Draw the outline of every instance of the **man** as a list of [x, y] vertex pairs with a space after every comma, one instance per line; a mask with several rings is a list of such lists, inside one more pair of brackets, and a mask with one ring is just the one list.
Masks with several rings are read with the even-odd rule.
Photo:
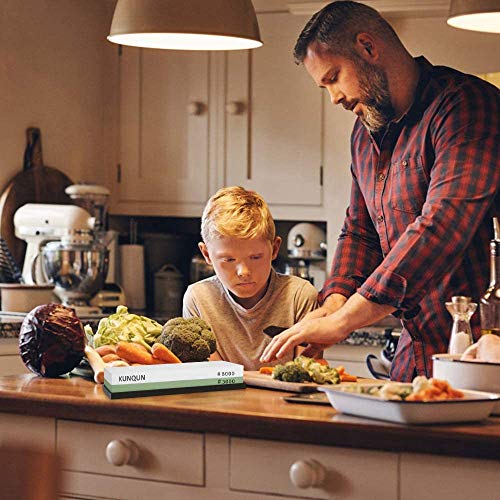
[[[297, 63], [302, 63], [316, 84], [328, 91], [333, 104], [339, 104], [358, 115], [351, 137], [352, 183], [350, 202], [329, 278], [322, 292], [322, 306], [273, 340], [260, 358], [264, 362], [281, 357], [303, 341], [310, 343], [304, 354], [310, 355], [347, 337], [353, 330], [373, 323], [391, 313], [401, 318], [403, 328], [391, 371], [392, 380], [411, 381], [415, 375], [432, 375], [432, 354], [447, 351], [452, 321], [444, 303], [456, 295], [467, 295], [477, 302], [489, 282], [489, 240], [493, 237], [492, 217], [500, 213], [499, 185], [500, 181], [500, 106], [498, 89], [482, 80], [446, 67], [432, 66], [424, 57], [412, 58], [391, 27], [374, 9], [356, 2], [338, 1], [328, 5], [312, 17], [300, 35], [294, 53]], [[473, 336], [479, 337], [479, 313], [472, 317]]]

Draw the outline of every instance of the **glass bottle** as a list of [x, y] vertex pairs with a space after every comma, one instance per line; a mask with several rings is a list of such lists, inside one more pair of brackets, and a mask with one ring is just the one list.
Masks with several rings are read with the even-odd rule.
[[461, 354], [473, 343], [473, 339], [470, 324], [470, 319], [476, 310], [477, 306], [477, 303], [471, 302], [471, 297], [457, 296], [453, 296], [451, 302], [446, 302], [445, 304], [447, 309], [453, 317], [453, 323], [448, 350], [448, 354]]
[[500, 226], [498, 218], [494, 218], [494, 238], [490, 243], [490, 283], [485, 293], [480, 301], [480, 312], [481, 334], [495, 334], [500, 336]]

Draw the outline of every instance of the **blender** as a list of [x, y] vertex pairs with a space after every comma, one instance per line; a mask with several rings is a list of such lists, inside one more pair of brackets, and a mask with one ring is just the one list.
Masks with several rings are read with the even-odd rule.
[[64, 192], [79, 206], [84, 209], [94, 217], [94, 234], [95, 240], [109, 250], [109, 258], [108, 269], [105, 281], [97, 292], [90, 301], [91, 305], [98, 307], [104, 312], [111, 312], [115, 310], [117, 306], [126, 303], [126, 299], [125, 294], [122, 288], [118, 283], [119, 279], [119, 249], [118, 240], [119, 232], [107, 229], [108, 200], [110, 193], [109, 189], [101, 185], [80, 183], [68, 186]]

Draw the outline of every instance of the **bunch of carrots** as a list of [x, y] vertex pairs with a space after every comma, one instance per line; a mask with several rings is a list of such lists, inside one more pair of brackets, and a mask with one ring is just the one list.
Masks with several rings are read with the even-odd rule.
[[102, 384], [104, 381], [104, 370], [105, 366], [115, 367], [120, 366], [150, 365], [172, 363], [181, 363], [178, 357], [165, 346], [160, 343], [155, 343], [151, 348], [151, 352], [144, 346], [138, 343], [121, 341], [114, 345], [110, 344], [101, 346], [95, 349], [87, 345], [85, 348], [85, 354], [94, 372], [94, 382]]
[[142, 365], [147, 365], [171, 363], [181, 363], [180, 359], [171, 351], [167, 347], [160, 343], [153, 344], [150, 352], [142, 345], [138, 343], [121, 341], [114, 345], [104, 345], [94, 349], [101, 357], [103, 361], [111, 366]]

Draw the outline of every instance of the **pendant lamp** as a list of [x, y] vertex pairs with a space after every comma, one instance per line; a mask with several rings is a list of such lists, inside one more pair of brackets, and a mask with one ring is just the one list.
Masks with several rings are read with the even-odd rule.
[[449, 17], [447, 23], [454, 27], [469, 30], [493, 33], [500, 33], [500, 0], [451, 0]]
[[257, 48], [262, 45], [256, 15], [251, 0], [117, 0], [108, 40], [117, 44], [160, 49], [195, 50], [232, 50]]

